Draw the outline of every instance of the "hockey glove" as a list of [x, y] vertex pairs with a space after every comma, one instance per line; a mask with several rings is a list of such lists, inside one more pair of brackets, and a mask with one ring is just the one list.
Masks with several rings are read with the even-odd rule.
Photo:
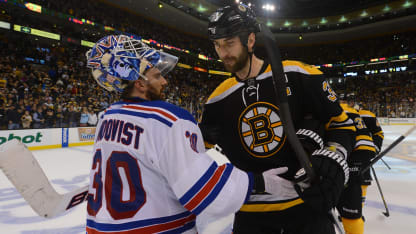
[[298, 195], [294, 189], [294, 184], [290, 181], [283, 178], [278, 175], [283, 174], [289, 169], [285, 167], [278, 168], [270, 169], [266, 171], [261, 174], [254, 174], [254, 182], [252, 194], [271, 194], [276, 195], [280, 197], [293, 196], [291, 197]]
[[[313, 131], [308, 129], [298, 129], [296, 133], [296, 134], [302, 145], [307, 154], [310, 155], [316, 150], [321, 149], [324, 147], [322, 137], [321, 139], [320, 135]], [[295, 176], [295, 180], [294, 181], [299, 185], [304, 188], [309, 187], [310, 182], [306, 174], [305, 170], [302, 168], [298, 170]]]
[[306, 188], [302, 187], [297, 184], [295, 186], [296, 191], [306, 204], [318, 212], [326, 213], [337, 204], [339, 198], [349, 177], [349, 169], [347, 163], [341, 154], [325, 149], [320, 149], [313, 152], [311, 158], [311, 162], [319, 180]]
[[323, 141], [319, 134], [311, 130], [305, 129], [298, 129], [298, 132], [297, 130], [296, 134], [300, 141], [303, 147], [308, 154], [311, 155], [314, 151], [318, 149], [322, 149], [324, 145], [323, 146]]

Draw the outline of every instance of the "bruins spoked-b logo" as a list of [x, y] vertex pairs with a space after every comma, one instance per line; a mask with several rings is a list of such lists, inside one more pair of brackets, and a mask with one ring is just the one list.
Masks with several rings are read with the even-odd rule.
[[245, 149], [249, 153], [254, 157], [263, 158], [269, 157], [280, 150], [284, 144], [286, 137], [284, 133], [282, 123], [279, 115], [278, 114], [278, 108], [270, 103], [262, 102], [257, 102], [247, 107], [239, 117], [239, 130], [240, 138]]

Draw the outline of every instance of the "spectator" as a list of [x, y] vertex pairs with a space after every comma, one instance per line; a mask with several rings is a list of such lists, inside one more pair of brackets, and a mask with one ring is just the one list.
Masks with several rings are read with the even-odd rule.
[[19, 129], [20, 127], [19, 123], [20, 121], [20, 116], [18, 112], [19, 111], [16, 111], [14, 104], [9, 107], [9, 110], [7, 111], [8, 129], [10, 130]]
[[33, 115], [33, 128], [37, 129], [39, 128], [43, 128], [45, 120], [43, 113], [42, 107], [38, 107], [36, 112]]
[[88, 111], [86, 107], [84, 107], [83, 106], [82, 111], [80, 115], [80, 120], [79, 122], [81, 127], [86, 127], [88, 122], [89, 116], [89, 115]]
[[23, 114], [21, 118], [22, 126], [24, 129], [28, 129], [31, 128], [32, 118], [32, 117], [27, 109], [26, 111], [25, 109], [24, 116]]
[[46, 112], [45, 121], [45, 127], [48, 128], [53, 128], [55, 125], [55, 118], [56, 118], [54, 114], [54, 112], [52, 108], [47, 108]]
[[77, 127], [78, 125], [79, 119], [78, 114], [79, 116], [79, 112], [76, 111], [74, 107], [74, 106], [71, 105], [69, 108], [69, 111], [67, 112], [68, 118], [68, 126], [71, 127]]
[[91, 126], [96, 126], [96, 125], [98, 121], [97, 115], [90, 109], [89, 108], [88, 115], [88, 125]]
[[58, 128], [62, 128], [67, 127], [64, 116], [65, 116], [65, 115], [64, 111], [63, 111], [61, 106], [58, 106], [56, 113], [56, 125], [54, 125]]

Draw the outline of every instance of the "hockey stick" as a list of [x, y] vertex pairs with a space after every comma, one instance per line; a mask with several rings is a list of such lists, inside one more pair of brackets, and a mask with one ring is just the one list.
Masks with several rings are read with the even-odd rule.
[[402, 141], [416, 129], [416, 125], [412, 127], [402, 135], [399, 137], [391, 144], [377, 156], [372, 160], [368, 166], [361, 170], [361, 174], [363, 174], [367, 171], [378, 161], [384, 156], [392, 149]]
[[38, 215], [47, 218], [52, 218], [82, 203], [87, 198], [88, 192], [88, 186], [85, 186], [64, 194], [60, 194], [53, 188], [41, 167], [31, 152], [27, 149], [25, 145], [16, 139], [14, 139], [5, 143], [0, 146], [0, 168], [27, 202]]
[[272, 72], [272, 78], [274, 90], [276, 97], [277, 102], [279, 105], [282, 122], [286, 132], [288, 141], [289, 141], [292, 148], [295, 152], [296, 157], [300, 164], [304, 169], [312, 184], [315, 180], [316, 176], [309, 158], [299, 140], [296, 133], [290, 112], [286, 90], [286, 81], [283, 68], [281, 56], [277, 44], [276, 40], [271, 32], [264, 24], [260, 24], [260, 32], [263, 36], [264, 43], [267, 49], [267, 53], [270, 60]]
[[[287, 135], [287, 138], [300, 164], [304, 169], [311, 183], [315, 183], [316, 175], [308, 156], [305, 151], [296, 134], [296, 133], [290, 112], [286, 90], [286, 80], [284, 73], [280, 51], [272, 33], [264, 24], [260, 24], [260, 32], [263, 36], [263, 40], [267, 49], [267, 53], [271, 63], [273, 87], [276, 96], [276, 100], [280, 108], [280, 116]], [[331, 220], [340, 233], [344, 233], [343, 229], [338, 221], [332, 211], [328, 211], [328, 215]]]
[[386, 160], [383, 160], [382, 158], [380, 159], [389, 170], [391, 170], [391, 167], [384, 161]]
[[378, 179], [374, 168], [372, 166], [371, 169], [374, 176], [377, 186], [383, 202], [386, 211], [384, 212], [382, 212], [385, 217], [389, 217], [389, 210], [386, 202], [382, 191], [381, 186]]

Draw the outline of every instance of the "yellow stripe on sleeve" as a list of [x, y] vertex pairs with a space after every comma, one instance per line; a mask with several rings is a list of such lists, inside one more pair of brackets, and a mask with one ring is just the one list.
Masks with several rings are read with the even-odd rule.
[[367, 135], [360, 135], [356, 136], [356, 141], [363, 140], [373, 141], [372, 137], [371, 137]]
[[299, 61], [291, 60], [286, 60], [282, 62], [284, 69], [285, 72], [294, 71], [296, 71], [309, 74], [312, 75], [319, 75], [323, 74], [320, 70], [315, 67], [311, 65], [306, 64]]
[[240, 211], [247, 212], [260, 212], [279, 211], [284, 210], [297, 205], [304, 203], [304, 201], [300, 198], [299, 198], [292, 201], [280, 203], [272, 204], [244, 204], [240, 209]]
[[360, 145], [353, 150], [353, 151], [362, 150], [366, 150], [374, 152], [376, 152], [375, 148], [371, 146], [364, 145]]
[[379, 137], [383, 139], [384, 139], [384, 132], [382, 131], [380, 131], [374, 134], [374, 135]]

